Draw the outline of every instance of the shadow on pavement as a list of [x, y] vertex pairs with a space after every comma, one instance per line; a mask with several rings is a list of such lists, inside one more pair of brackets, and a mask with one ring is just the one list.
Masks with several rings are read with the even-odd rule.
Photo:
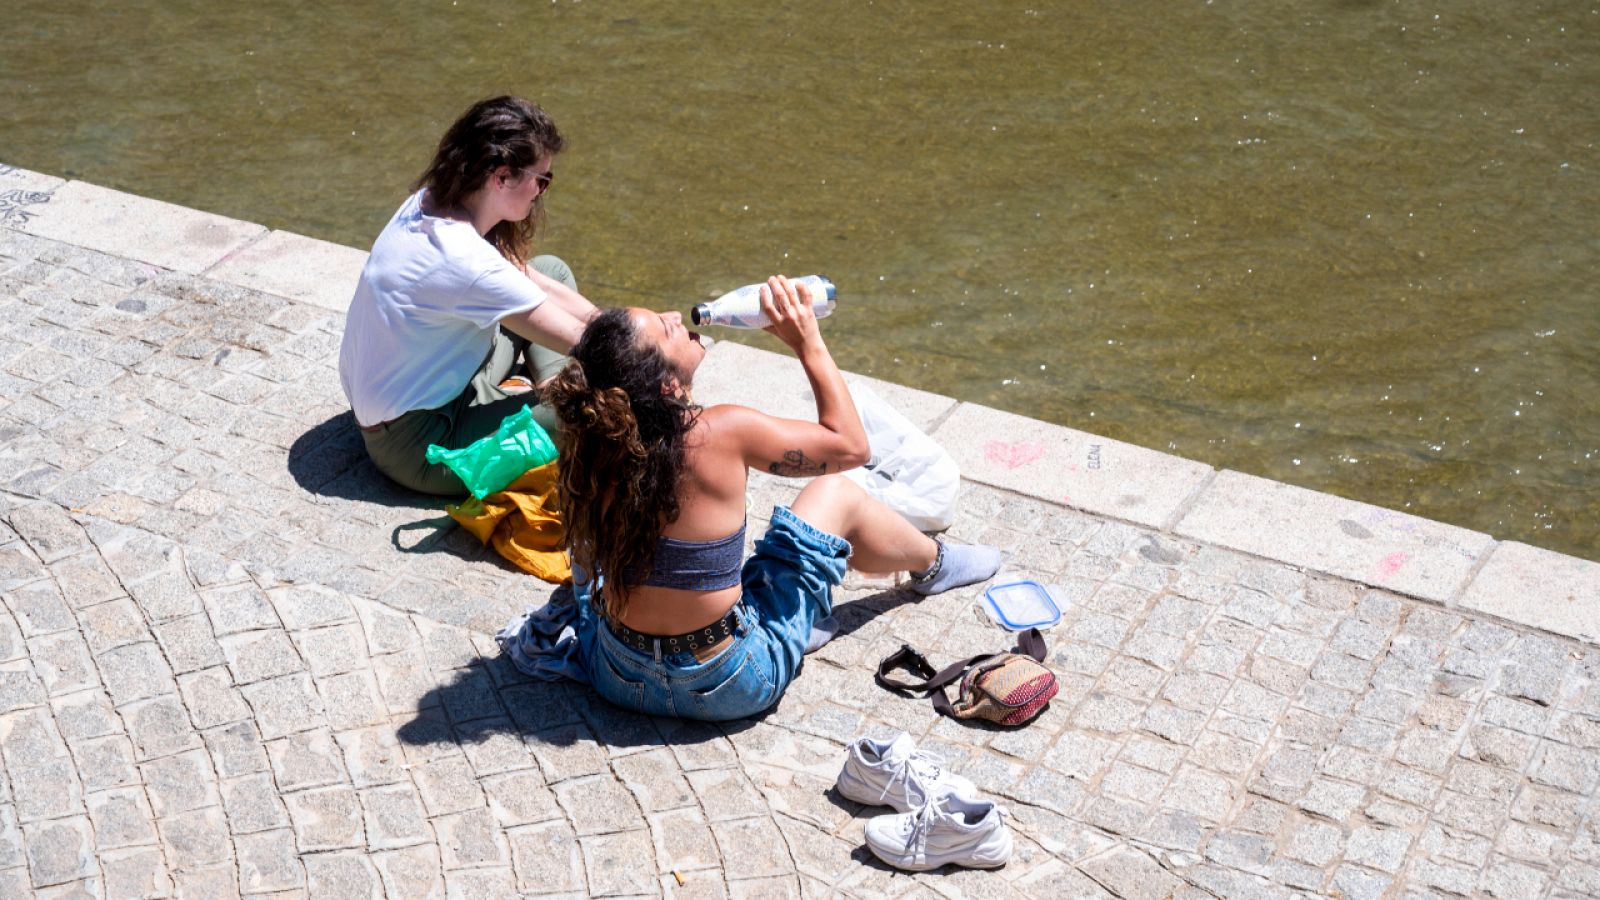
[[[410, 745], [449, 742], [477, 743], [495, 733], [512, 732], [563, 748], [587, 739], [618, 748], [701, 742], [741, 731], [765, 719], [771, 711], [732, 722], [712, 723], [656, 717], [630, 712], [609, 704], [586, 685], [570, 681], [549, 682], [535, 679], [517, 670], [505, 654], [483, 658], [456, 672], [452, 680], [428, 691], [418, 702], [419, 715], [398, 729], [399, 740]], [[833, 611], [839, 622], [837, 636], [851, 634], [873, 618], [919, 598], [907, 590], [891, 589], [836, 605]], [[440, 546], [411, 552], [436, 552], [452, 549]], [[803, 666], [797, 679], [807, 677]]]
[[[505, 654], [482, 658], [455, 673], [451, 680], [428, 691], [417, 703], [422, 712], [397, 730], [403, 744], [479, 743], [498, 733], [514, 733], [539, 744], [565, 748], [588, 741], [614, 748], [697, 744], [742, 732], [765, 720], [773, 710], [732, 722], [711, 723], [638, 714], [611, 705], [586, 685], [571, 681], [552, 682], [535, 679], [517, 670]], [[839, 634], [849, 634], [875, 616], [917, 598], [905, 591], [888, 591], [835, 606], [841, 622]], [[804, 667], [797, 678], [807, 677]]]
[[[398, 739], [404, 744], [480, 743], [497, 733], [514, 733], [539, 744], [564, 748], [588, 741], [612, 748], [697, 744], [749, 729], [765, 719], [773, 710], [740, 720], [716, 723], [657, 717], [631, 712], [611, 705], [585, 685], [571, 681], [543, 681], [524, 674], [503, 654], [482, 658], [454, 673], [452, 680], [432, 688], [418, 701], [419, 714], [397, 730]], [[836, 605], [833, 611], [839, 622], [838, 635], [850, 634], [875, 617], [920, 598], [905, 589], [891, 589]], [[803, 666], [797, 679], [807, 677]]]
[[416, 492], [398, 485], [376, 469], [370, 460], [352, 413], [347, 411], [328, 419], [304, 432], [289, 448], [287, 464], [289, 472], [301, 488], [312, 494], [378, 504], [390, 507], [437, 509], [447, 499]]
[[396, 551], [409, 554], [424, 554], [446, 552], [469, 559], [477, 559], [483, 545], [464, 530], [457, 527], [454, 520], [442, 513], [436, 516], [398, 525], [391, 531], [391, 544]]
[[453, 681], [433, 689], [420, 701], [421, 711], [396, 731], [401, 743], [414, 745], [444, 743], [477, 744], [499, 733], [512, 733], [539, 744], [563, 748], [589, 741], [610, 748], [625, 748], [699, 744], [747, 729], [765, 718], [765, 714], [736, 722], [712, 723], [655, 717], [627, 711], [609, 704], [586, 685], [571, 681], [549, 682], [532, 679], [517, 671], [505, 656], [483, 660], [458, 672]]
[[[326, 420], [312, 427], [295, 440], [288, 452], [288, 469], [299, 485], [310, 493], [324, 494], [328, 486], [366, 460], [365, 448], [352, 413], [347, 411]], [[374, 468], [373, 474], [382, 477]]]
[[400, 486], [377, 470], [368, 456], [352, 413], [346, 412], [330, 418], [301, 434], [288, 451], [287, 469], [301, 488], [315, 495], [377, 505], [392, 509], [411, 509], [421, 514], [417, 519], [395, 526], [389, 540], [394, 550], [409, 554], [448, 553], [466, 559], [486, 558], [481, 544], [457, 526], [441, 509], [451, 498], [423, 494]]
[[833, 608], [833, 616], [837, 623], [835, 638], [852, 634], [876, 617], [890, 612], [901, 606], [923, 599], [908, 589], [894, 588], [844, 602], [835, 604]]

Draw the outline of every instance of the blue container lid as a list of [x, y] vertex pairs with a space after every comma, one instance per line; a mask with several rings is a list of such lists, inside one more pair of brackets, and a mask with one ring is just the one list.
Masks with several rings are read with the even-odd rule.
[[985, 591], [984, 601], [998, 621], [1009, 629], [1016, 630], [1053, 625], [1060, 620], [1061, 612], [1046, 588], [1033, 580], [1021, 580], [992, 586]]

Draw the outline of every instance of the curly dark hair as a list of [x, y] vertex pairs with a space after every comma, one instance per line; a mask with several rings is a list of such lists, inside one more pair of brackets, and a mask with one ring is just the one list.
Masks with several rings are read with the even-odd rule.
[[[450, 127], [441, 139], [432, 162], [415, 183], [412, 190], [427, 188], [427, 200], [432, 210], [440, 213], [461, 207], [463, 200], [478, 190], [499, 165], [508, 166], [518, 176], [537, 163], [560, 152], [566, 144], [549, 115], [535, 103], [513, 96], [501, 96], [478, 101]], [[526, 264], [543, 211], [543, 196], [541, 192], [526, 220], [498, 222], [485, 237], [508, 260], [520, 266]]]
[[676, 383], [673, 368], [657, 346], [642, 342], [625, 309], [607, 309], [588, 324], [564, 369], [542, 390], [542, 401], [553, 408], [562, 425], [558, 438], [561, 454], [559, 485], [568, 546], [575, 562], [592, 574], [606, 573], [596, 608], [613, 621], [623, 615], [634, 584], [649, 576], [661, 530], [681, 514], [676, 490], [684, 464], [686, 438], [701, 410], [679, 391], [668, 388]]

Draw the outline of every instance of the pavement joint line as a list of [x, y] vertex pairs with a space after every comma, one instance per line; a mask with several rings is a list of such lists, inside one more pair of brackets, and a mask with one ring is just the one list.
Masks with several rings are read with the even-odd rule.
[[954, 400], [947, 409], [941, 413], [931, 422], [925, 432], [931, 434], [952, 417], [960, 408], [966, 404], [966, 401]]
[[1162, 527], [1162, 532], [1175, 534], [1183, 519], [1221, 474], [1221, 470], [1213, 466], [1199, 484], [1195, 485], [1173, 511]]
[[[1482, 571], [1489, 563], [1494, 554], [1505, 542], [1497, 539], [1491, 539], [1490, 543], [1476, 559], [1459, 587], [1449, 597], [1445, 607], [1452, 609], [1460, 609], [1461, 602]], [[1476, 614], [1484, 614], [1479, 611], [1471, 610]]]
[[[251, 248], [267, 240], [275, 231], [268, 229], [248, 239], [243, 243], [229, 251], [197, 275], [201, 277], [211, 278], [210, 274], [230, 261], [241, 255]], [[300, 302], [288, 297], [283, 297], [283, 299]], [[225, 279], [212, 279], [220, 282]]]

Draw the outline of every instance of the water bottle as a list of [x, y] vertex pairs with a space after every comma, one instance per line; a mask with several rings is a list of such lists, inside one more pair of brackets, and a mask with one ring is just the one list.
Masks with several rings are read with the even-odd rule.
[[[738, 328], [755, 329], [771, 324], [761, 309], [759, 292], [764, 283], [748, 285], [729, 292], [710, 302], [697, 305], [691, 312], [693, 325], [719, 325]], [[819, 319], [828, 316], [836, 307], [836, 289], [831, 280], [819, 275], [810, 275], [793, 280], [797, 285], [804, 284], [810, 291], [815, 317]]]

